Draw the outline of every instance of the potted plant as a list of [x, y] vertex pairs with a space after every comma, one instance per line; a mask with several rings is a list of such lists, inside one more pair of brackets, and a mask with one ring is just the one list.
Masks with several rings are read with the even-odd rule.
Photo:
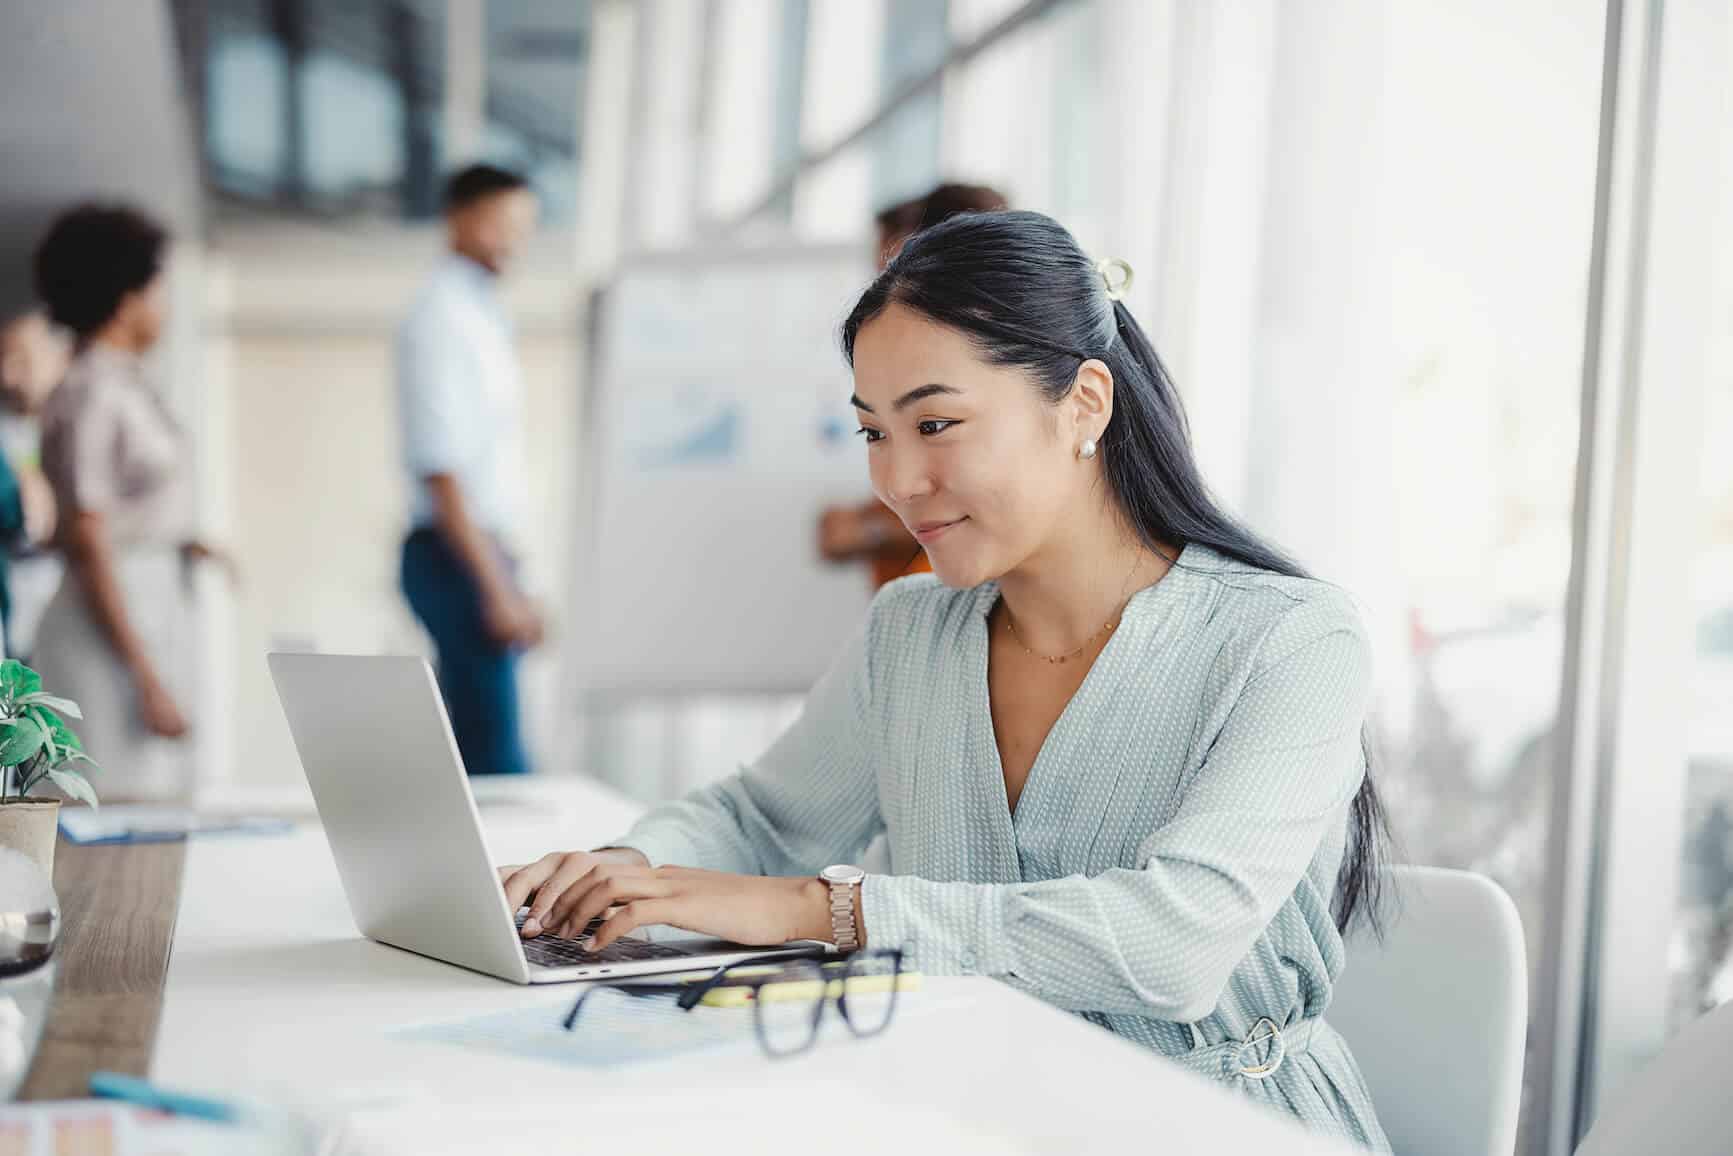
[[72, 764], [94, 762], [83, 752], [81, 742], [62, 717], [82, 718], [77, 704], [43, 691], [39, 675], [18, 660], [0, 661], [0, 845], [14, 848], [36, 861], [51, 876], [61, 800], [34, 796], [30, 792], [46, 783], [75, 799], [97, 806], [97, 798], [89, 783]]

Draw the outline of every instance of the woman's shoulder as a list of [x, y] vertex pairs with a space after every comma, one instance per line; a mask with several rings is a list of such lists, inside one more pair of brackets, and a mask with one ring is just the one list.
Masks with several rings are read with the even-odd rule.
[[50, 393], [43, 406], [42, 421], [45, 428], [89, 417], [94, 412], [130, 409], [136, 390], [136, 362], [98, 350], [89, 350], [74, 360], [61, 384]]
[[993, 584], [970, 588], [947, 587], [932, 573], [918, 573], [894, 580], [881, 588], [873, 600], [868, 617], [868, 642], [875, 652], [887, 648], [916, 649], [949, 641], [966, 625], [971, 615], [980, 613], [984, 599], [989, 607]]
[[40, 416], [40, 424], [45, 437], [64, 429], [82, 417], [93, 405], [93, 395], [100, 387], [88, 374], [80, 373], [75, 366], [49, 395], [43, 404]]
[[903, 621], [932, 615], [945, 616], [972, 609], [980, 598], [994, 587], [991, 583], [981, 587], [961, 588], [946, 586], [930, 571], [900, 577], [882, 586], [873, 599], [871, 611], [874, 618], [898, 619]]
[[1288, 575], [1244, 563], [1198, 544], [1188, 547], [1181, 559], [1190, 578], [1211, 590], [1209, 619], [1221, 630], [1238, 638], [1250, 656], [1255, 653], [1261, 664], [1278, 661], [1295, 650], [1333, 634], [1349, 634], [1364, 641], [1366, 632], [1359, 607], [1350, 592], [1337, 584], [1316, 578]]

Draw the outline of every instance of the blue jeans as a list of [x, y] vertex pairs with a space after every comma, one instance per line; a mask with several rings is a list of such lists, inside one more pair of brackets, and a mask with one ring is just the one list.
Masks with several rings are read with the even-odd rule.
[[531, 768], [521, 739], [515, 650], [495, 644], [486, 631], [479, 586], [436, 530], [424, 528], [413, 531], [403, 543], [400, 582], [411, 608], [432, 637], [437, 653], [437, 675], [463, 764], [470, 775], [527, 773]]

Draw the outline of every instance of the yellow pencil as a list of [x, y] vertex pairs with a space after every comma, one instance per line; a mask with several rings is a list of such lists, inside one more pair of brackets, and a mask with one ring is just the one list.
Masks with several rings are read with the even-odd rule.
[[[700, 1002], [706, 1006], [723, 1007], [748, 1007], [756, 996], [766, 1002], [797, 1000], [810, 1001], [817, 998], [820, 981], [815, 979], [799, 979], [767, 983], [756, 987], [740, 985], [719, 986], [706, 994]], [[849, 994], [884, 992], [891, 990], [891, 975], [868, 975], [849, 980]], [[896, 977], [896, 991], [901, 992], [920, 989], [921, 973], [905, 972]], [[834, 999], [843, 993], [843, 979], [830, 979], [826, 985], [826, 995]]]

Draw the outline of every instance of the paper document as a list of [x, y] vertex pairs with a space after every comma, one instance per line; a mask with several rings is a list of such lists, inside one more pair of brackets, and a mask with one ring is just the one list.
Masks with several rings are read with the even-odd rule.
[[757, 1048], [754, 1023], [750, 1010], [701, 1006], [689, 1012], [677, 1008], [674, 998], [635, 998], [609, 990], [597, 990], [586, 1002], [575, 1030], [568, 1032], [561, 1025], [577, 996], [577, 989], [557, 1003], [546, 1003], [454, 1021], [409, 1026], [391, 1033], [398, 1039], [453, 1044], [582, 1067], [601, 1067], [673, 1057], [690, 1052], [728, 1047]]
[[[587, 999], [574, 1030], [567, 1032], [562, 1024], [581, 988], [574, 987], [566, 999], [458, 1020], [416, 1024], [391, 1031], [393, 1039], [453, 1044], [579, 1067], [607, 1067], [672, 1058], [694, 1052], [734, 1049], [756, 1051], [759, 1047], [754, 1010], [749, 1003], [732, 1006], [699, 1005], [690, 1011], [680, 1010], [673, 996], [633, 997], [602, 987]], [[901, 995], [894, 1010], [886, 1007], [889, 991], [862, 992], [850, 997], [857, 1024], [881, 1024], [890, 1015], [885, 1034], [895, 1033], [900, 1020], [956, 1005], [958, 1001], [913, 993]], [[849, 1047], [857, 1043], [833, 1002], [824, 1011], [815, 1047]]]
[[193, 835], [222, 834], [270, 834], [290, 830], [293, 824], [276, 818], [205, 814], [184, 807], [156, 804], [129, 804], [99, 807], [62, 807], [58, 823], [62, 834], [73, 843], [88, 844], [169, 841]]

